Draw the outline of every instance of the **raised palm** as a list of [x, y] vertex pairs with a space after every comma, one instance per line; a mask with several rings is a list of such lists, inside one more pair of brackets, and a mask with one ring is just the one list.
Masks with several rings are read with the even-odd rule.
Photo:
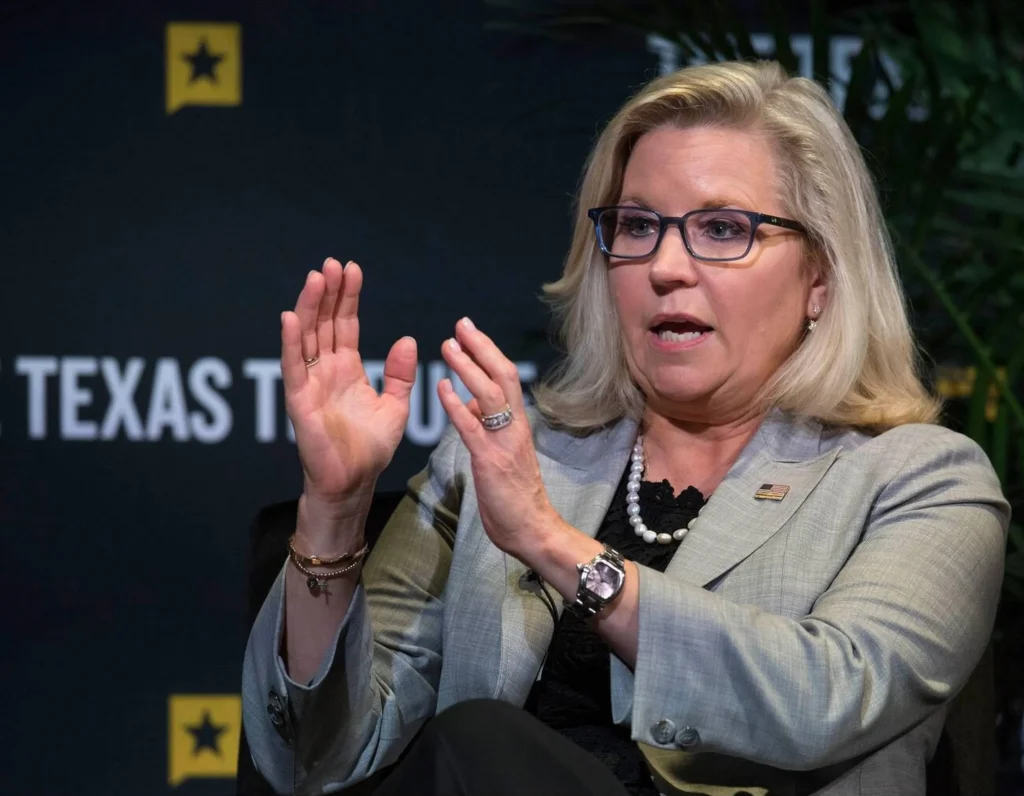
[[338, 261], [329, 257], [321, 272], [311, 271], [293, 312], [282, 313], [282, 371], [287, 411], [293, 425], [305, 479], [305, 494], [326, 501], [343, 500], [372, 489], [377, 477], [389, 463], [403, 435], [409, 411], [409, 396], [415, 377], [417, 350], [413, 338], [402, 338], [394, 344], [386, 359], [383, 391], [379, 396], [367, 379], [358, 348], [359, 337], [358, 300], [362, 282], [361, 268], [352, 262], [343, 269]]

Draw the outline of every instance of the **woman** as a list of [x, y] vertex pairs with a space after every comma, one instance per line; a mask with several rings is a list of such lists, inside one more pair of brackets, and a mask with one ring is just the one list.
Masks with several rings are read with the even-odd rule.
[[442, 346], [443, 357], [475, 397], [465, 405], [446, 381], [438, 391], [452, 424], [362, 568], [363, 525], [375, 484], [402, 437], [417, 354], [414, 340], [400, 339], [388, 354], [382, 395], [366, 382], [358, 352], [359, 266], [329, 260], [307, 279], [294, 311], [282, 315], [283, 381], [305, 477], [292, 553], [252, 630], [244, 670], [244, 720], [256, 766], [280, 792], [328, 792], [360, 781], [400, 759], [378, 793], [657, 793], [920, 793], [948, 702], [964, 683], [987, 643], [999, 592], [1008, 508], [986, 456], [970, 440], [933, 424], [938, 409], [915, 375], [914, 349], [877, 199], [857, 145], [821, 88], [770, 63], [691, 67], [654, 81], [623, 107], [601, 135], [585, 170], [572, 245], [562, 279], [546, 288], [558, 310], [568, 354], [527, 410], [513, 363], [466, 318]]

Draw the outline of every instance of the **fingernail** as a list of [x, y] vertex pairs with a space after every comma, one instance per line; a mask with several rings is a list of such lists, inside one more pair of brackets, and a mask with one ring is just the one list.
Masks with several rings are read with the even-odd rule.
[[472, 321], [468, 317], [464, 317], [461, 322], [467, 330], [473, 330], [476, 328]]
[[453, 338], [449, 338], [448, 342], [451, 349], [456, 352], [461, 352], [461, 347], [457, 340]]
[[314, 269], [312, 270], [310, 270], [307, 275], [307, 279], [308, 279], [313, 276], [312, 275], [316, 273], [316, 270]]

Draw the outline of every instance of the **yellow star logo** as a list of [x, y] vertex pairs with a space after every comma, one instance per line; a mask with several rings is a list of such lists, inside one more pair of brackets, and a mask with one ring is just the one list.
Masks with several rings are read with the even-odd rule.
[[169, 116], [186, 105], [236, 106], [241, 104], [241, 26], [237, 23], [199, 23], [171, 22], [166, 25], [166, 112]]
[[192, 695], [174, 694], [169, 697], [168, 783], [173, 787], [190, 778], [230, 778], [236, 776], [241, 730], [241, 700], [239, 695], [216, 695], [204, 694]]

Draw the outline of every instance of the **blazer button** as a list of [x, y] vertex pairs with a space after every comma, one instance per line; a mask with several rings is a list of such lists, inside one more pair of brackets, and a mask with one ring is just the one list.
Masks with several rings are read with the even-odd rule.
[[654, 723], [651, 728], [651, 732], [652, 736], [657, 743], [664, 744], [671, 743], [675, 734], [675, 724], [670, 720], [663, 718]]
[[676, 745], [684, 749], [691, 749], [699, 745], [701, 741], [699, 733], [695, 728], [689, 727], [683, 727], [675, 736], [675, 741]]
[[267, 713], [276, 731], [285, 743], [290, 745], [294, 737], [293, 730], [288, 712], [284, 700], [272, 689], [269, 694], [269, 703], [267, 706]]

